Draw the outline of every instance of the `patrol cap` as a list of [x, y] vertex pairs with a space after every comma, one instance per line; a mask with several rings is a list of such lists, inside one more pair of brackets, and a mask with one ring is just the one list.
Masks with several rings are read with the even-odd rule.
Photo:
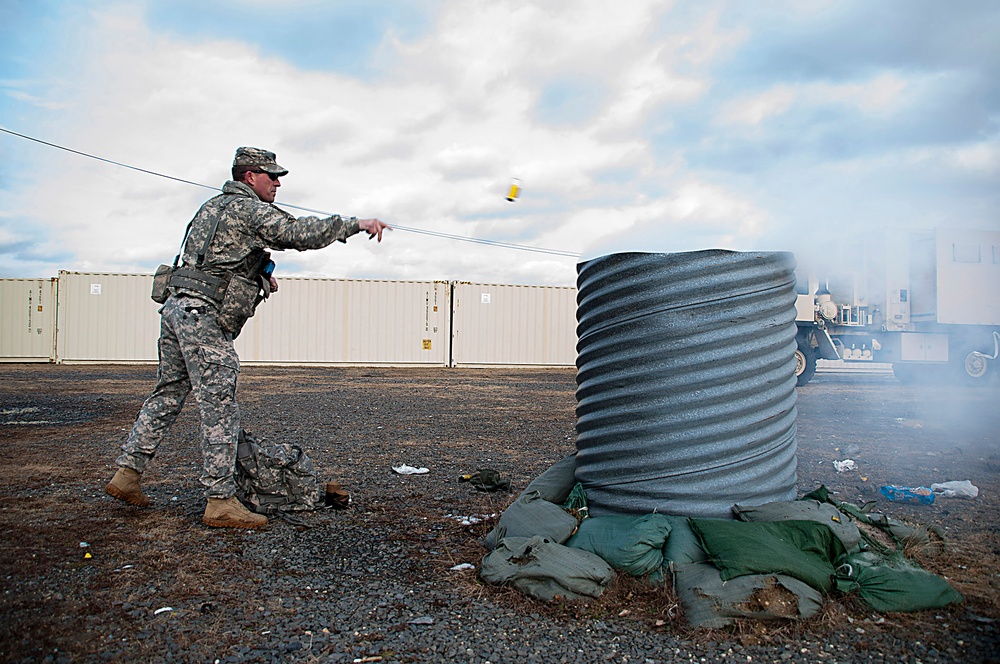
[[239, 147], [236, 152], [233, 164], [234, 167], [239, 166], [243, 166], [259, 168], [263, 172], [279, 176], [287, 175], [288, 171], [276, 163], [276, 157], [275, 153], [261, 149], [252, 147]]

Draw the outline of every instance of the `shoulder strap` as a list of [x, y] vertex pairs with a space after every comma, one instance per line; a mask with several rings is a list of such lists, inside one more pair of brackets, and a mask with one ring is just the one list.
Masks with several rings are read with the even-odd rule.
[[216, 234], [220, 221], [220, 215], [216, 215], [213, 220], [208, 234], [199, 253], [198, 253], [197, 258], [196, 267], [201, 267], [204, 263], [205, 256], [210, 245]]
[[[201, 267], [204, 263], [205, 257], [212, 241], [216, 234], [220, 221], [221, 215], [216, 215], [211, 224], [209, 231], [201, 248], [197, 254], [196, 267]], [[178, 253], [174, 260], [173, 267], [177, 268], [192, 228], [195, 217], [188, 224]], [[233, 200], [237, 197], [231, 196], [229, 200], [223, 205], [223, 209]]]
[[194, 218], [192, 218], [189, 222], [186, 228], [179, 251], [179, 252], [175, 257], [172, 268], [176, 269], [177, 268], [189, 235], [193, 224]]

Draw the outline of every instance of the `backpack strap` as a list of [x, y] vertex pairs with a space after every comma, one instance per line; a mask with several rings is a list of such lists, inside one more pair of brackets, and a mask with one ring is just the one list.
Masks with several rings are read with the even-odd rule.
[[217, 232], [220, 223], [221, 215], [216, 214], [213, 218], [204, 242], [196, 255], [196, 263], [194, 267], [178, 267], [179, 263], [192, 229], [194, 218], [188, 223], [179, 252], [175, 257], [168, 286], [193, 290], [208, 297], [221, 304], [230, 280], [231, 274], [226, 278], [216, 277], [202, 270], [207, 252]]

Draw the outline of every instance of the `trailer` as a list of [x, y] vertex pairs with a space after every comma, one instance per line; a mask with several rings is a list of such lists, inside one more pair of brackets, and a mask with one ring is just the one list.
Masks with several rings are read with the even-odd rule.
[[842, 243], [830, 264], [817, 274], [800, 276], [797, 309], [797, 383], [806, 385], [815, 373], [817, 359], [842, 360], [847, 363], [890, 363], [897, 378], [904, 382], [925, 379], [952, 379], [983, 386], [998, 374], [1000, 351], [1000, 232], [962, 229], [938, 229], [930, 231], [878, 234]]

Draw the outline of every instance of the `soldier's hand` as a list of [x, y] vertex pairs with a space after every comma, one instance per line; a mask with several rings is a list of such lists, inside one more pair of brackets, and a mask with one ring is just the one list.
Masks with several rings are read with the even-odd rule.
[[387, 224], [377, 219], [360, 219], [358, 222], [360, 229], [368, 233], [370, 240], [377, 237], [377, 241], [381, 242], [383, 230], [392, 230], [392, 228]]

